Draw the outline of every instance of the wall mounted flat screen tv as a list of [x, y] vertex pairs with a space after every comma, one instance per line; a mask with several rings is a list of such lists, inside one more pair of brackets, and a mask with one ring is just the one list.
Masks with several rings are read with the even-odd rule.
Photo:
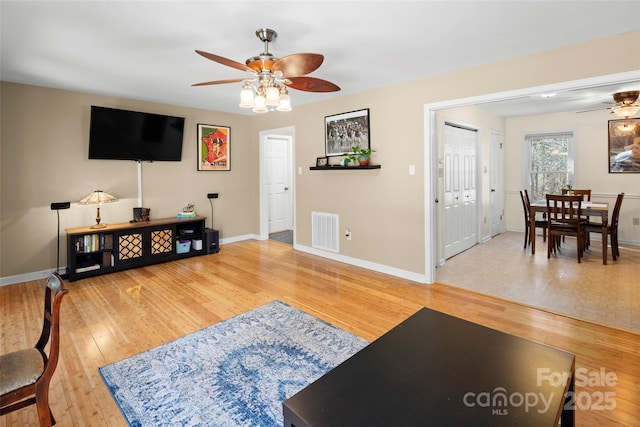
[[152, 161], [180, 161], [182, 152], [184, 125], [185, 118], [95, 106], [91, 106], [89, 149], [89, 159], [129, 160]]

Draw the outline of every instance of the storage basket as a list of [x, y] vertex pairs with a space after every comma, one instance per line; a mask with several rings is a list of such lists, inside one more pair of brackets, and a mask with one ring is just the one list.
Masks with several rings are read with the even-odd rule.
[[189, 240], [181, 240], [177, 242], [176, 243], [176, 253], [180, 254], [184, 253], [188, 253], [190, 251], [191, 241]]

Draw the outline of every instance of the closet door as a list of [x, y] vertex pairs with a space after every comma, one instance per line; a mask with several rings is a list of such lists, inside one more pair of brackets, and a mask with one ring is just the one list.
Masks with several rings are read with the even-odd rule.
[[446, 122], [444, 129], [443, 153], [444, 201], [444, 252], [445, 259], [455, 255], [471, 247], [477, 243], [478, 216], [477, 211], [477, 148], [478, 144], [477, 131], [459, 127]]

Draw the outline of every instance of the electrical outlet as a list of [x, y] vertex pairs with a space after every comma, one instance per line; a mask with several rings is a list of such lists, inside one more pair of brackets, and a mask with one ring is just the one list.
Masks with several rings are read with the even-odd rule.
[[207, 196], [207, 198], [211, 199], [215, 199], [218, 198], [218, 193], [208, 193]]
[[640, 217], [634, 217], [633, 220], [633, 225], [640, 225]]

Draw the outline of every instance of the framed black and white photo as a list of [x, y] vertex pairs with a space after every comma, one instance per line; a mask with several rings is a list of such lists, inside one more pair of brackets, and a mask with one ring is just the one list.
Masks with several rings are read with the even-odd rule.
[[324, 121], [325, 129], [325, 148], [326, 156], [339, 156], [347, 154], [354, 154], [353, 147], [358, 147], [364, 149], [370, 149], [370, 135], [369, 108], [355, 111], [328, 116], [326, 116]]
[[632, 119], [610, 120], [608, 123], [609, 144], [608, 145], [609, 173], [640, 173], [640, 118], [630, 118]]

